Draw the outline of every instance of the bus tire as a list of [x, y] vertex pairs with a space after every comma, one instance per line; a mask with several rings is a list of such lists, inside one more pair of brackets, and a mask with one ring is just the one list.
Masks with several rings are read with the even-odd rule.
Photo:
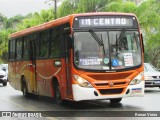
[[4, 81], [3, 84], [3, 86], [7, 86], [7, 81]]
[[62, 104], [63, 102], [63, 100], [61, 98], [61, 93], [59, 84], [57, 83], [54, 87], [54, 95], [56, 96], [54, 96], [56, 104]]
[[113, 104], [120, 103], [122, 99], [123, 98], [116, 98], [114, 99], [110, 99], [110, 103]]
[[29, 96], [28, 89], [26, 83], [25, 78], [22, 78], [22, 90], [23, 96], [28, 97]]

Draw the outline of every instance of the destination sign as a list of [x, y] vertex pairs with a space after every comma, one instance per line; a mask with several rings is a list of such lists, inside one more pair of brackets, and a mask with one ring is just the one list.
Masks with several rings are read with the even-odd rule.
[[77, 26], [82, 27], [122, 27], [120, 26], [129, 27], [133, 27], [133, 23], [135, 19], [134, 17], [126, 17], [128, 18], [122, 17], [115, 17], [111, 16], [113, 17], [103, 17], [91, 18], [87, 17], [81, 18], [77, 18], [75, 19], [76, 23], [76, 24], [80, 24]]

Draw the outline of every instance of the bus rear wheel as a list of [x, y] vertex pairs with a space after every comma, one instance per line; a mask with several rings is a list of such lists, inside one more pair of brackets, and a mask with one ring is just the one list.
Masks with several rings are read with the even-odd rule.
[[23, 78], [22, 83], [22, 90], [23, 96], [28, 97], [29, 95], [27, 86], [25, 80], [25, 78]]
[[113, 104], [120, 103], [122, 99], [123, 98], [116, 98], [114, 99], [110, 99], [111, 104]]

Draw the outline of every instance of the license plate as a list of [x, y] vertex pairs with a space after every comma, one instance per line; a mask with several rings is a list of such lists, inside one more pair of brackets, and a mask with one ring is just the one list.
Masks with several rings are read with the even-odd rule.
[[160, 81], [156, 81], [153, 83], [157, 84], [160, 84]]
[[135, 93], [141, 93], [142, 92], [142, 88], [133, 88], [132, 91], [133, 95]]

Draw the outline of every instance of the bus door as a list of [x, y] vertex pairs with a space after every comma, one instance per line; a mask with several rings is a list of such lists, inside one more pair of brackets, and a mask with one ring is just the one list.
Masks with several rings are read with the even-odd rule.
[[65, 50], [64, 48], [65, 54], [65, 67], [66, 81], [66, 90], [67, 94], [66, 92], [68, 98], [71, 98], [71, 65], [70, 60], [71, 62], [70, 57], [70, 53], [71, 39], [69, 35], [65, 33], [63, 37], [64, 37], [64, 43], [63, 41], [64, 45]]
[[30, 62], [31, 60], [30, 69], [30, 85], [32, 92], [36, 93], [38, 91], [37, 88], [36, 73], [36, 47], [35, 40], [31, 40], [29, 41], [30, 47]]

